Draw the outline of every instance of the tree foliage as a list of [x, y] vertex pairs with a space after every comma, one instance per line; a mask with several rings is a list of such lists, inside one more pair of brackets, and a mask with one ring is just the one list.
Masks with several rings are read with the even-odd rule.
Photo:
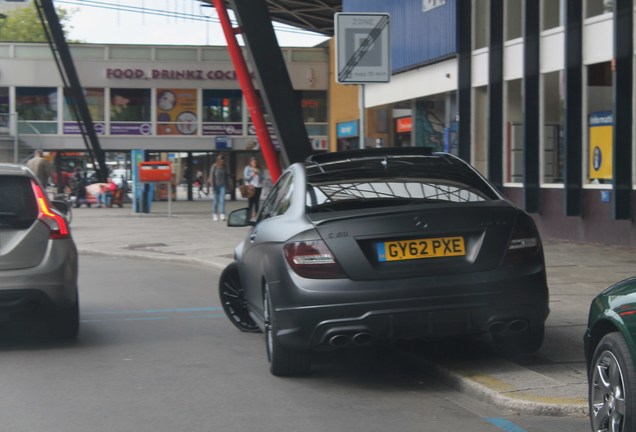
[[[27, 6], [21, 7], [4, 12], [5, 18], [0, 18], [0, 42], [47, 42], [47, 40], [34, 2], [30, 2]], [[56, 8], [57, 15], [66, 37], [68, 30], [68, 23], [70, 16], [67, 10], [61, 8]]]

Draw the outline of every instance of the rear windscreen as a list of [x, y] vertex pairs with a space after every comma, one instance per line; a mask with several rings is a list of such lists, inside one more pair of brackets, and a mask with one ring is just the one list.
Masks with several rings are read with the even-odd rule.
[[32, 188], [30, 179], [26, 177], [16, 176], [0, 176], [0, 229], [15, 228], [25, 228], [31, 225], [38, 215], [37, 206]]
[[444, 179], [424, 179], [402, 178], [397, 177], [390, 179], [370, 179], [353, 182], [341, 182], [333, 184], [318, 184], [308, 185], [308, 206], [311, 211], [339, 210], [350, 209], [357, 207], [389, 206], [411, 204], [436, 203], [461, 203], [485, 201], [493, 199], [488, 189], [475, 187], [461, 182]]

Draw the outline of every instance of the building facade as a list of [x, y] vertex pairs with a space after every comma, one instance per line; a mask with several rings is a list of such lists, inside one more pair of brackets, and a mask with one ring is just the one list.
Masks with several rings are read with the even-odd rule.
[[[224, 152], [232, 155], [257, 151], [259, 147], [255, 130], [226, 47], [121, 45], [72, 44], [70, 48], [100, 144], [111, 160], [135, 149], [173, 154]], [[11, 161], [15, 159], [22, 160], [36, 148], [48, 152], [80, 152], [86, 150], [75, 115], [67, 102], [64, 87], [48, 44], [18, 43], [0, 43], [0, 160]], [[302, 109], [303, 118], [314, 149], [325, 150], [327, 146], [328, 51], [324, 48], [284, 48], [283, 53], [294, 89]]]
[[[633, 71], [634, 9], [633, 0], [480, 0], [474, 1], [452, 0], [343, 0], [344, 12], [389, 12], [391, 17], [391, 82], [386, 84], [367, 84], [363, 86], [366, 117], [376, 121], [366, 122], [366, 145], [373, 145], [382, 134], [385, 146], [423, 146], [454, 153], [468, 160], [510, 197], [534, 216], [543, 234], [550, 237], [636, 246], [636, 228], [633, 223], [636, 179], [636, 163], [634, 147]], [[349, 100], [352, 111], [331, 120], [330, 136], [334, 142], [340, 142], [337, 124], [359, 121], [358, 97]], [[332, 81], [331, 102], [339, 85]]]

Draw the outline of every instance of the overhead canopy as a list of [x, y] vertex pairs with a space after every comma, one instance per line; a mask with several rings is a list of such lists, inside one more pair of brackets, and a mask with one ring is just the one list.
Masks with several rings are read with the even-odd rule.
[[[265, 0], [272, 20], [306, 30], [330, 36], [334, 35], [334, 14], [342, 11], [342, 0]], [[211, 3], [213, 0], [199, 0], [203, 3]]]
[[271, 17], [275, 21], [287, 24], [296, 27], [330, 36], [334, 34], [334, 14], [342, 11], [342, 0], [266, 0]]

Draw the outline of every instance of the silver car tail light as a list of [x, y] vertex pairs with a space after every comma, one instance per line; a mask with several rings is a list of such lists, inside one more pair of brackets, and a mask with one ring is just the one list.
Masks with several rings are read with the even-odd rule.
[[50, 208], [48, 201], [42, 189], [39, 184], [32, 180], [32, 186], [38, 207], [38, 220], [42, 221], [50, 229], [50, 239], [67, 239], [70, 237], [68, 225], [64, 217]]
[[323, 240], [315, 240], [313, 241], [291, 242], [284, 245], [284, 253], [286, 260], [294, 272], [302, 277], [317, 279], [334, 279], [347, 277], [344, 272]]

